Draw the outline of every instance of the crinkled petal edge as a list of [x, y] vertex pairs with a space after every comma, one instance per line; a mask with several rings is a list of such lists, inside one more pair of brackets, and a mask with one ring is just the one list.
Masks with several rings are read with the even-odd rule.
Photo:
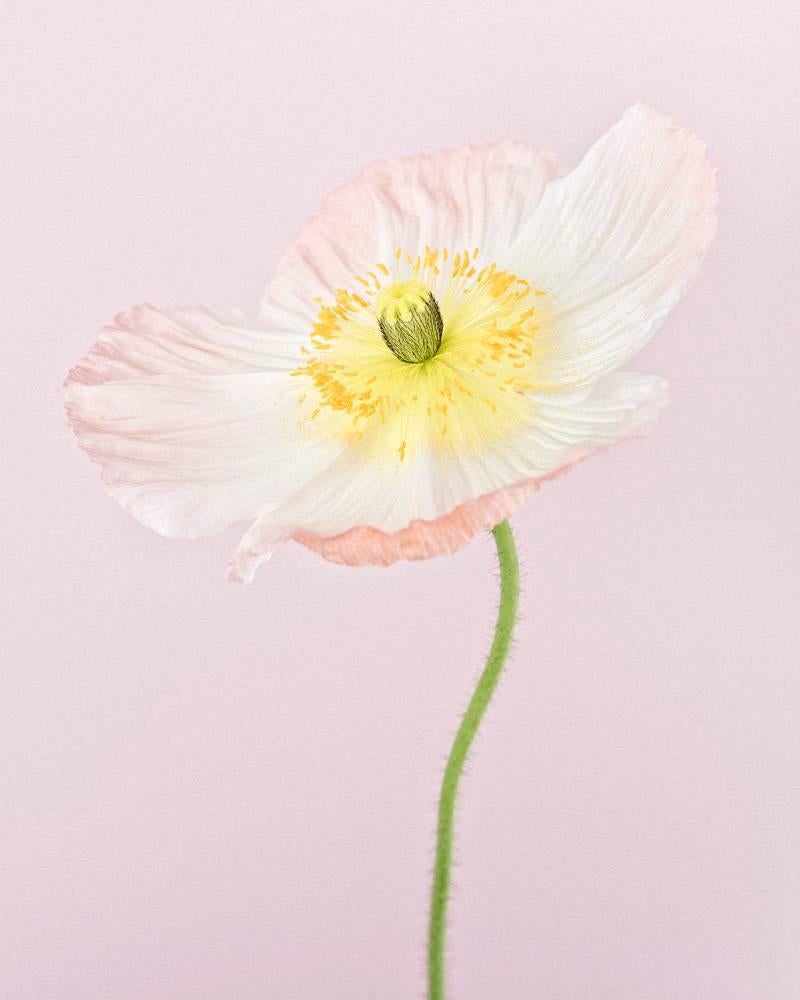
[[528, 480], [483, 496], [463, 504], [448, 514], [431, 521], [419, 519], [412, 521], [406, 528], [391, 533], [367, 526], [359, 526], [337, 536], [325, 537], [304, 531], [293, 533], [293, 538], [330, 562], [351, 566], [388, 566], [400, 560], [421, 560], [454, 553], [468, 542], [479, 530], [491, 528], [512, 514], [530, 494], [537, 490], [540, 480]]

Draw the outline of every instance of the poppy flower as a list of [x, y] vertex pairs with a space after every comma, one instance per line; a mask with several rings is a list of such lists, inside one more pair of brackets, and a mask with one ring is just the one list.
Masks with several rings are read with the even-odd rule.
[[331, 195], [283, 256], [254, 319], [236, 310], [137, 306], [118, 316], [66, 379], [67, 413], [82, 446], [100, 465], [110, 493], [139, 521], [165, 535], [196, 537], [248, 520], [252, 522], [231, 562], [230, 578], [248, 581], [278, 543], [293, 538], [336, 563], [381, 565], [453, 552], [484, 527], [493, 530], [500, 572], [500, 605], [490, 654], [450, 749], [440, 794], [428, 942], [428, 999], [444, 1000], [446, 930], [456, 800], [464, 763], [506, 661], [517, 617], [520, 570], [508, 516], [538, 485], [593, 452], [647, 429], [667, 399], [664, 379], [624, 369], [687, 289], [714, 235], [717, 179], [701, 140], [654, 110], [638, 105], [592, 147], [576, 170], [560, 178], [550, 158], [512, 141], [378, 163]]
[[647, 429], [667, 399], [667, 385], [661, 377], [624, 370], [690, 284], [715, 232], [716, 178], [702, 141], [669, 118], [638, 104], [600, 139], [572, 172], [560, 177], [551, 158], [515, 141], [377, 162], [332, 194], [280, 259], [255, 317], [234, 309], [133, 307], [117, 316], [66, 379], [67, 412], [81, 445], [98, 464], [110, 494], [141, 523], [166, 536], [198, 537], [251, 521], [230, 565], [230, 579], [248, 580], [279, 543], [293, 538], [335, 563], [382, 565], [454, 552], [476, 533], [502, 521], [545, 480], [593, 452]]

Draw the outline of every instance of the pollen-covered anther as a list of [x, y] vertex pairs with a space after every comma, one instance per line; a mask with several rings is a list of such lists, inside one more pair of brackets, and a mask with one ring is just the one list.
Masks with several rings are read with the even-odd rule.
[[421, 282], [414, 280], [394, 282], [380, 293], [376, 302], [376, 312], [380, 333], [389, 350], [401, 361], [408, 364], [416, 364], [428, 360], [437, 353], [441, 345], [443, 333], [443, 322], [438, 303], [429, 288]]

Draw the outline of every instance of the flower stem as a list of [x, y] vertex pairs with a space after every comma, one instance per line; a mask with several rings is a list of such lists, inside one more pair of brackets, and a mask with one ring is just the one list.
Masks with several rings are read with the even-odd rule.
[[428, 1000], [445, 1000], [444, 952], [448, 901], [451, 879], [454, 814], [460, 780], [468, 753], [499, 679], [508, 653], [516, 621], [519, 595], [519, 563], [509, 521], [504, 521], [493, 528], [500, 570], [500, 603], [494, 637], [486, 665], [463, 718], [449, 755], [442, 783], [439, 803], [434, 877], [432, 891], [428, 946]]

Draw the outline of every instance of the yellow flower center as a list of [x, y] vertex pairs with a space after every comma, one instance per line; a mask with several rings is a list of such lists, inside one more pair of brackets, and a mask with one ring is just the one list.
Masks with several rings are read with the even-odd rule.
[[479, 250], [456, 252], [428, 248], [415, 258], [399, 249], [391, 262], [381, 262], [364, 275], [354, 276], [352, 288], [337, 290], [334, 302], [321, 303], [302, 365], [292, 373], [303, 381], [299, 396], [301, 429], [358, 443], [369, 460], [403, 461], [431, 451], [481, 455], [531, 419], [532, 404], [528, 394], [536, 385], [536, 334], [544, 321], [540, 307], [544, 293], [493, 263], [478, 267]]

